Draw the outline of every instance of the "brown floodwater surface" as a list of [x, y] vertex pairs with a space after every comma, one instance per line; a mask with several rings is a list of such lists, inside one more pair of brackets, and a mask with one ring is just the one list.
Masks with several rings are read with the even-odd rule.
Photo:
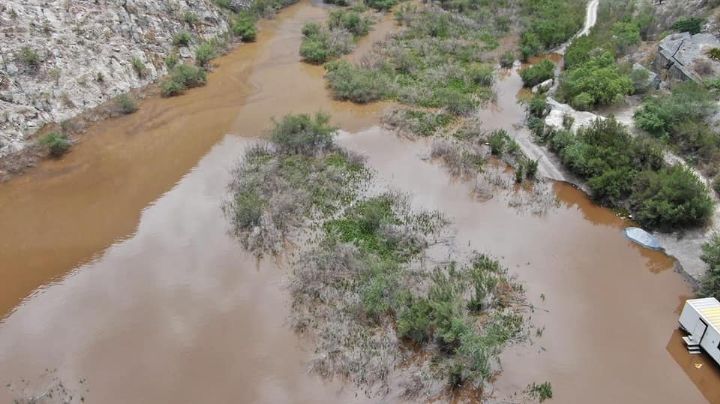
[[328, 11], [303, 2], [282, 11], [276, 19], [260, 22], [258, 42], [243, 45], [215, 61], [217, 67], [209, 76], [208, 84], [175, 98], [151, 98], [143, 101], [135, 114], [102, 122], [90, 128], [87, 136], [59, 161], [46, 161], [25, 175], [0, 185], [0, 319], [35, 289], [90, 259], [114, 242], [130, 235], [137, 227], [141, 210], [173, 186], [224, 134], [233, 133], [243, 136], [260, 136], [269, 127], [271, 119], [289, 113], [324, 111], [332, 115], [334, 123], [348, 130], [358, 130], [373, 124], [385, 105], [381, 103], [364, 106], [331, 101], [323, 80], [323, 67], [301, 64], [298, 53], [302, 25], [307, 21], [323, 19]]

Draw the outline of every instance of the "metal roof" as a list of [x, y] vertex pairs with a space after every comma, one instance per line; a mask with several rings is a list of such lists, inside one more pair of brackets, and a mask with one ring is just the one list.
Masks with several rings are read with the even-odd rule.
[[703, 319], [717, 331], [720, 332], [720, 302], [714, 298], [704, 298], [700, 299], [694, 299], [688, 300], [688, 303], [698, 311]]

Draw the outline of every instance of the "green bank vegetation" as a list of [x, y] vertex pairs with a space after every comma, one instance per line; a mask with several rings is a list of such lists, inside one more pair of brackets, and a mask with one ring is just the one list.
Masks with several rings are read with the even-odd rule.
[[629, 65], [620, 65], [615, 61], [640, 45], [641, 40], [646, 39], [652, 22], [652, 8], [647, 4], [635, 1], [627, 2], [613, 0], [599, 3], [597, 25], [593, 27], [589, 34], [575, 39], [568, 48], [565, 55], [565, 70], [561, 76], [557, 95], [559, 99], [581, 110], [589, 110], [621, 101], [625, 96], [642, 90], [642, 72], [633, 72]]
[[715, 234], [703, 245], [703, 253], [701, 258], [709, 267], [700, 282], [700, 287], [698, 292], [701, 297], [714, 297], [720, 300], [720, 234]]
[[568, 40], [582, 28], [585, 16], [586, 0], [521, 0], [521, 7], [524, 27], [521, 37], [520, 46], [523, 60], [527, 61], [530, 57], [543, 53], [562, 44]]
[[663, 160], [662, 147], [653, 139], [644, 136], [632, 137], [625, 127], [613, 118], [598, 120], [574, 133], [567, 128], [556, 130], [545, 128], [541, 118], [546, 109], [541, 106], [542, 100], [531, 102], [531, 111], [536, 111], [536, 116], [530, 118], [529, 125], [538, 139], [559, 155], [564, 165], [574, 173], [586, 180], [593, 197], [603, 204], [631, 212], [635, 220], [650, 228], [668, 230], [703, 225], [712, 215], [713, 205], [706, 187], [690, 170], [681, 166], [668, 166]]
[[666, 144], [707, 175], [714, 176], [718, 174], [718, 168], [720, 164], [720, 133], [708, 123], [709, 118], [717, 111], [716, 95], [701, 85], [690, 82], [674, 85], [670, 94], [654, 95], [646, 98], [634, 116], [636, 125]]
[[478, 389], [497, 372], [497, 357], [504, 345], [522, 336], [523, 319], [517, 307], [523, 293], [498, 262], [482, 254], [435, 265], [425, 259], [426, 248], [439, 242], [446, 222], [439, 213], [412, 209], [405, 196], [395, 193], [368, 194], [367, 190], [372, 178], [362, 159], [338, 147], [333, 140], [335, 129], [329, 125], [327, 115], [288, 115], [275, 123], [270, 144], [251, 147], [233, 176], [230, 201], [225, 207], [235, 233], [247, 249], [257, 254], [279, 254], [293, 235], [302, 239], [304, 246], [293, 254], [290, 289], [292, 298], [291, 322], [297, 332], [312, 335], [317, 347], [311, 369], [326, 377], [344, 377], [371, 392], [388, 394], [391, 373], [402, 372], [413, 381], [400, 387], [399, 395], [410, 400], [419, 399], [444, 386], [453, 389], [463, 386]]
[[[271, 17], [280, 9], [296, 2], [296, 0], [259, 0], [251, 2], [247, 8], [234, 8], [231, 0], [216, 0], [215, 2], [220, 8], [225, 9], [230, 28], [230, 35], [214, 38], [200, 42], [195, 49], [195, 66], [184, 63], [180, 63], [177, 49], [173, 50], [164, 60], [170, 74], [160, 82], [161, 95], [165, 97], [175, 96], [183, 94], [187, 89], [205, 85], [209, 68], [212, 60], [227, 50], [230, 41], [233, 37], [243, 42], [251, 42], [256, 40], [257, 34], [256, 23], [258, 19]], [[173, 35], [173, 46], [178, 47], [190, 47], [200, 36], [184, 29]], [[191, 13], [185, 13], [181, 16], [190, 29], [194, 30], [200, 25], [198, 17]]]
[[68, 152], [72, 145], [72, 143], [69, 138], [65, 134], [56, 132], [52, 132], [40, 137], [39, 144], [47, 148], [49, 155], [55, 158], [58, 158]]

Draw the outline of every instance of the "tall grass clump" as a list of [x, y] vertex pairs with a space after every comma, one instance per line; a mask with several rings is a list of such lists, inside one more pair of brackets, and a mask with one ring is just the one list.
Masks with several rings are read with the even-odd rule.
[[69, 150], [72, 145], [71, 141], [68, 139], [67, 135], [60, 133], [56, 132], [52, 132], [45, 135], [40, 139], [39, 143], [47, 148], [49, 152], [50, 156], [58, 158], [65, 154]]
[[137, 103], [134, 98], [127, 94], [122, 94], [114, 98], [114, 102], [116, 106], [120, 113], [125, 114], [130, 114], [136, 112], [138, 109]]
[[205, 70], [199, 67], [186, 64], [180, 64], [175, 66], [168, 77], [160, 85], [162, 96], [167, 97], [179, 95], [183, 93], [188, 89], [205, 85], [207, 79]]

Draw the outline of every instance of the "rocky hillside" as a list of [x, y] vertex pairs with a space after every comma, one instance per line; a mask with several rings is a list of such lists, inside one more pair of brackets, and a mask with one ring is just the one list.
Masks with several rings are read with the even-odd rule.
[[132, 88], [142, 87], [166, 72], [164, 58], [173, 51], [173, 37], [179, 32], [186, 31], [194, 35], [189, 47], [181, 47], [178, 51], [181, 58], [191, 58], [193, 53], [190, 48], [201, 38], [208, 39], [228, 31], [227, 22], [220, 9], [210, 0], [2, 0], [0, 4], [0, 157], [23, 148], [26, 138], [48, 122], [60, 122]]

